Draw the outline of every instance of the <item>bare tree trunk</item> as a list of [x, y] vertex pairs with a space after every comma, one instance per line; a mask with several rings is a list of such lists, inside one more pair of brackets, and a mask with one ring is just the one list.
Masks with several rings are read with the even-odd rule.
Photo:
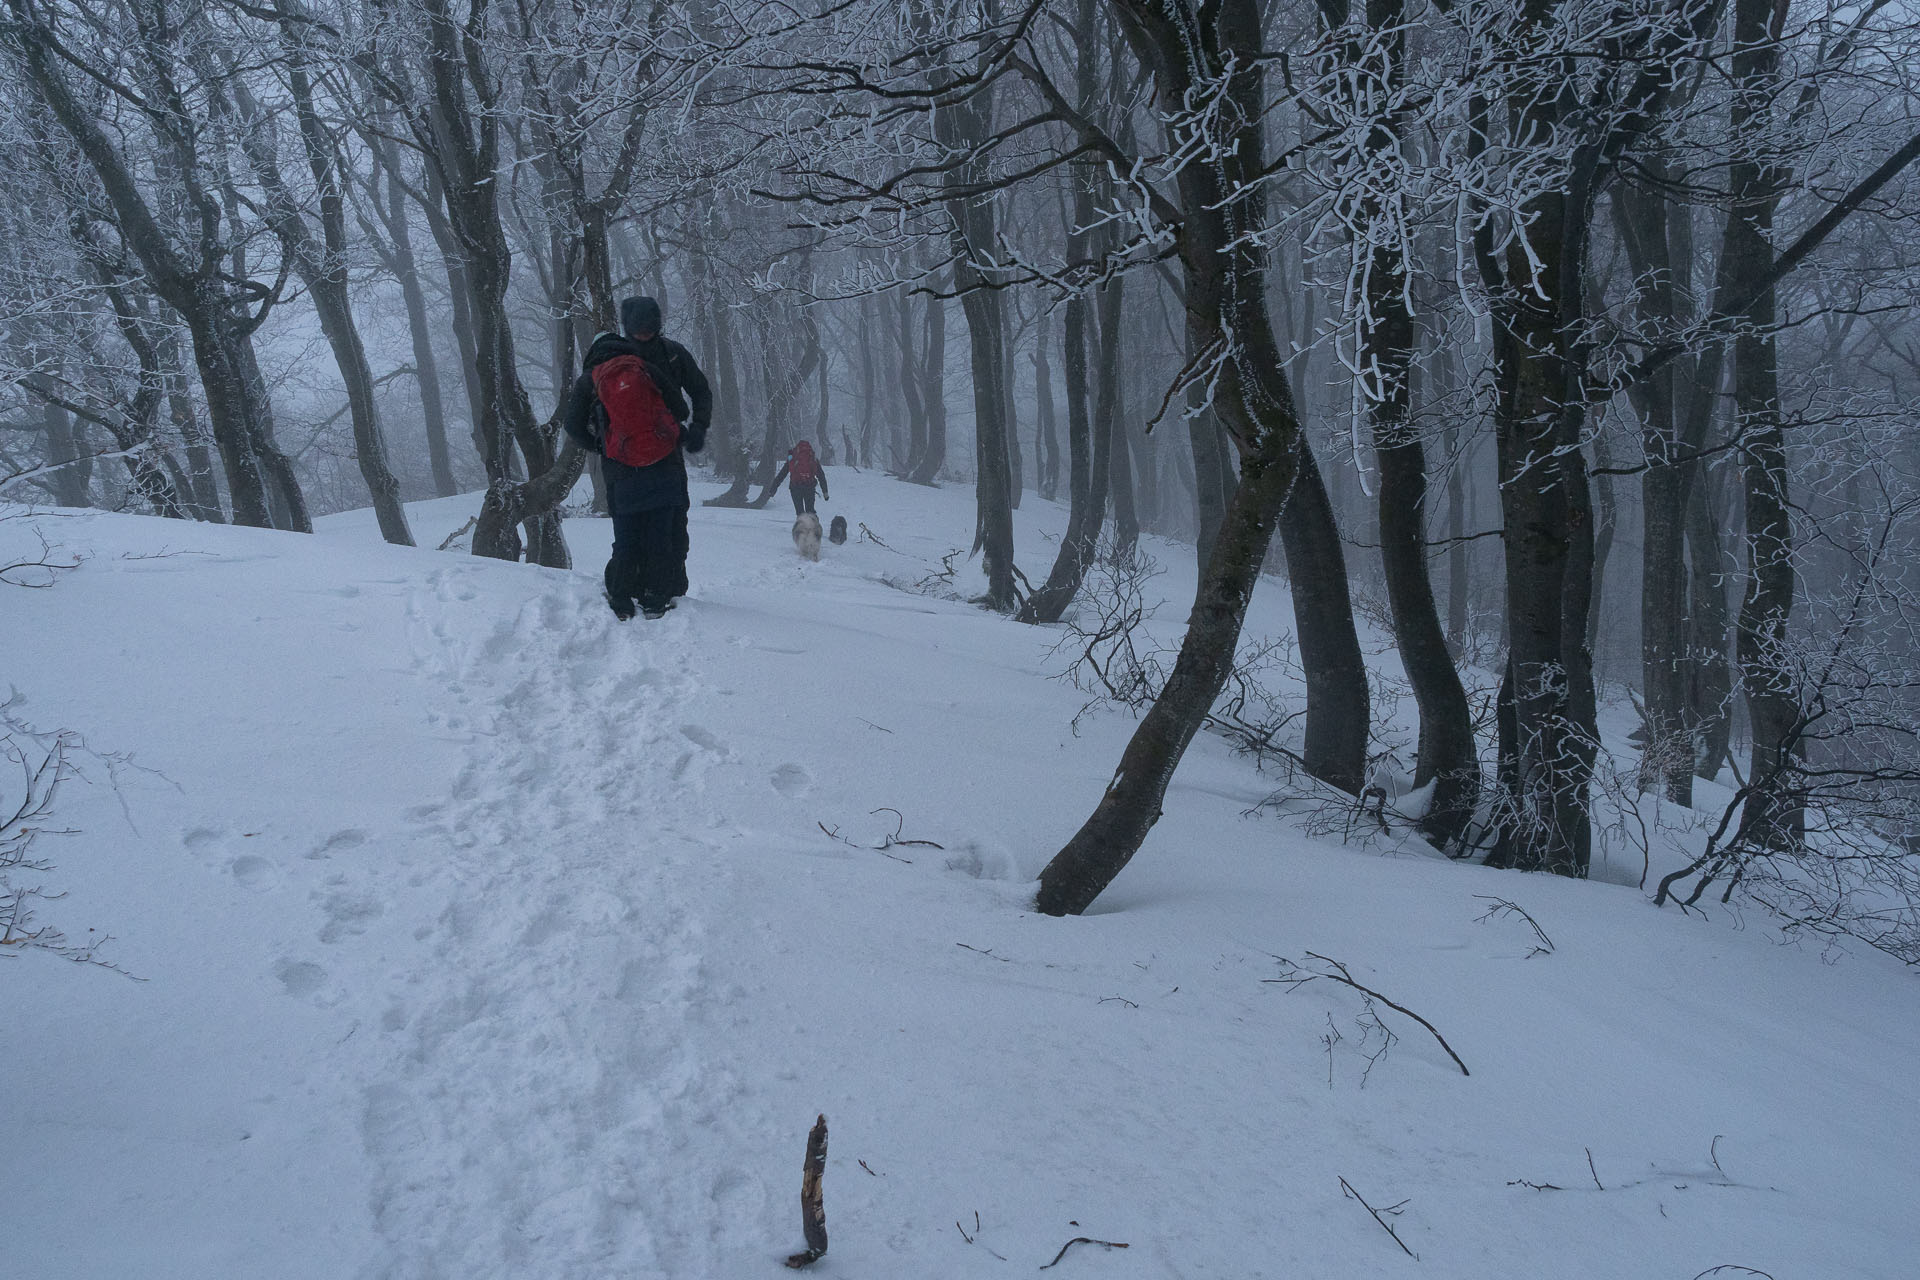
[[[1193, 459], [1196, 514], [1196, 549], [1199, 568], [1204, 572], [1234, 487], [1234, 473], [1231, 446], [1215, 411], [1210, 407], [1200, 409], [1199, 402], [1204, 390], [1196, 385], [1188, 390], [1188, 440]], [[1185, 356], [1190, 365], [1198, 358], [1199, 348], [1192, 330], [1188, 326]]]
[[1687, 500], [1686, 539], [1691, 584], [1687, 599], [1690, 618], [1689, 645], [1683, 656], [1688, 735], [1697, 743], [1692, 773], [1712, 781], [1730, 754], [1734, 691], [1733, 664], [1727, 649], [1734, 627], [1726, 590], [1732, 572], [1715, 524], [1709, 479], [1704, 473]]
[[[1094, 562], [1106, 509], [1111, 476], [1110, 454], [1114, 444], [1118, 349], [1106, 343], [1096, 345], [1093, 380], [1100, 398], [1089, 411], [1087, 305], [1084, 294], [1076, 294], [1066, 302], [1064, 360], [1068, 399], [1071, 500], [1068, 528], [1046, 582], [1029, 596], [1016, 617], [1026, 623], [1058, 622], [1081, 588], [1087, 568]], [[1075, 181], [1075, 231], [1070, 234], [1069, 257], [1085, 256], [1091, 239], [1078, 229], [1092, 224], [1092, 189]], [[1096, 330], [1113, 331], [1121, 323], [1123, 295], [1119, 278], [1099, 286]]]
[[69, 414], [51, 400], [43, 399], [41, 405], [42, 426], [47, 438], [47, 460], [58, 467], [49, 477], [56, 505], [69, 508], [85, 508], [89, 503], [88, 491], [90, 485], [91, 463], [83, 446], [81, 430], [77, 430]]
[[1356, 796], [1365, 783], [1366, 745], [1370, 728], [1369, 690], [1353, 616], [1342, 545], [1328, 494], [1304, 434], [1296, 442], [1295, 483], [1278, 520], [1285, 553], [1302, 670], [1307, 689], [1307, 711], [1303, 751], [1304, 766], [1309, 775]]
[[334, 167], [331, 146], [315, 111], [305, 64], [298, 52], [297, 36], [288, 35], [288, 74], [309, 166], [319, 194], [323, 240], [316, 243], [279, 169], [269, 130], [241, 80], [234, 80], [237, 105], [249, 126], [245, 146], [256, 177], [267, 194], [266, 216], [307, 288], [346, 388], [358, 466], [369, 491], [383, 539], [395, 545], [414, 546], [397, 480], [389, 466], [375, 398], [373, 378], [348, 294], [344, 193]]
[[1119, 356], [1125, 343], [1124, 277], [1117, 277], [1108, 287], [1113, 298], [1110, 329], [1107, 308], [1102, 306], [1100, 328], [1097, 338], [1099, 355], [1096, 391], [1097, 403], [1106, 407], [1104, 417], [1112, 442], [1108, 453], [1109, 481], [1113, 514], [1115, 555], [1122, 564], [1133, 560], [1141, 528], [1135, 505], [1134, 477], [1130, 441], [1134, 431], [1125, 414]]
[[926, 339], [923, 351], [922, 396], [926, 421], [926, 434], [923, 451], [908, 478], [916, 483], [933, 485], [946, 462], [948, 446], [948, 420], [945, 396], [946, 332], [946, 309], [944, 299], [929, 297], [926, 318]]
[[222, 524], [227, 517], [221, 505], [211, 450], [205, 426], [200, 420], [192, 396], [178, 341], [179, 329], [170, 321], [164, 326], [156, 346], [167, 394], [169, 419], [183, 440], [187, 461], [187, 486], [182, 495], [195, 519]]
[[1448, 544], [1447, 555], [1447, 588], [1448, 592], [1446, 634], [1448, 650], [1457, 660], [1464, 651], [1468, 639], [1470, 570], [1466, 532], [1467, 488], [1469, 474], [1465, 455], [1460, 451], [1457, 428], [1450, 421], [1444, 430], [1443, 443], [1451, 462], [1446, 480]]
[[[1023, 604], [1016, 618], [1021, 622], [1051, 624], [1059, 621], [1080, 589], [1087, 567], [1092, 564], [1105, 512], [1110, 474], [1108, 452], [1111, 446], [1111, 405], [1103, 411], [1089, 408], [1089, 304], [1086, 292], [1075, 292], [1065, 302], [1063, 328], [1063, 369], [1067, 402], [1070, 506], [1068, 526], [1047, 579]], [[1082, 263], [1092, 257], [1096, 170], [1092, 164], [1071, 166], [1068, 171], [1072, 194], [1067, 233], [1067, 260]], [[1092, 111], [1095, 92], [1094, 60], [1085, 56], [1078, 63], [1075, 88], [1077, 107], [1083, 114]], [[1086, 47], [1094, 47], [1094, 0], [1077, 0], [1075, 28]], [[1097, 324], [1119, 324], [1121, 296], [1103, 284], [1098, 294], [1103, 315]]]
[[1191, 739], [1204, 723], [1230, 672], [1246, 610], [1285, 500], [1294, 489], [1301, 434], [1267, 307], [1266, 263], [1235, 227], [1261, 225], [1262, 186], [1255, 176], [1265, 162], [1260, 6], [1252, 0], [1220, 0], [1203, 21], [1152, 0], [1112, 0], [1129, 42], [1154, 75], [1157, 102], [1176, 149], [1192, 141], [1190, 108], [1218, 85], [1232, 108], [1210, 121], [1226, 133], [1179, 170], [1177, 181], [1187, 316], [1202, 350], [1221, 353], [1215, 405], [1242, 451], [1241, 480], [1199, 586], [1185, 637], [1166, 685], [1137, 727], [1095, 811], [1043, 871], [1035, 904], [1048, 915], [1084, 912], [1138, 850], [1160, 814], [1166, 788]]
[[[906, 406], [908, 436], [904, 463], [896, 459], [895, 472], [903, 477], [911, 477], [918, 468], [927, 448], [926, 418], [922, 396], [919, 363], [914, 354], [911, 301], [904, 292], [896, 292], [893, 300], [897, 315], [895, 323], [899, 356], [897, 387]], [[896, 434], [895, 454], [900, 453]]]
[[[522, 546], [516, 525], [532, 520], [536, 536], [529, 558], [552, 568], [572, 567], [555, 510], [578, 478], [585, 457], [569, 437], [556, 458], [551, 445], [558, 425], [538, 426], [516, 366], [514, 341], [506, 304], [512, 258], [498, 206], [498, 116], [491, 110], [496, 90], [477, 65], [462, 56], [462, 41], [473, 38], [450, 13], [447, 0], [422, 0], [427, 28], [430, 107], [414, 124], [416, 135], [439, 171], [448, 222], [464, 258], [476, 347], [475, 373], [481, 397], [477, 430], [490, 482], [472, 542], [474, 554], [518, 560]], [[516, 483], [508, 465], [516, 442], [526, 456], [529, 480]], [[469, 110], [470, 95], [480, 109]]]
[[[1779, 773], [1797, 735], [1798, 703], [1785, 647], [1796, 588], [1784, 434], [1779, 402], [1775, 290], [1768, 286], [1751, 304], [1733, 350], [1733, 395], [1745, 493], [1747, 587], [1739, 618], [1736, 649], [1753, 732], [1748, 778], [1756, 784]], [[1737, 151], [1728, 179], [1737, 201], [1729, 211], [1727, 241], [1732, 276], [1744, 282], [1761, 279], [1773, 263], [1772, 222], [1788, 175], [1761, 158], [1773, 97], [1780, 91], [1778, 42], [1786, 11], [1771, 0], [1734, 0], [1734, 30], [1732, 131]], [[1741, 825], [1769, 844], [1793, 848], [1805, 839], [1805, 814], [1797, 803], [1763, 786], [1750, 798]]]
[[382, 220], [388, 231], [393, 273], [400, 284], [407, 315], [424, 432], [437, 497], [452, 497], [459, 489], [452, 465], [437, 358], [434, 351], [424, 292], [421, 286], [412, 247], [408, 206], [402, 181], [392, 167], [383, 165], [386, 171], [385, 214]]
[[1039, 491], [1044, 500], [1057, 501], [1060, 477], [1060, 450], [1058, 441], [1056, 407], [1054, 403], [1049, 346], [1050, 338], [1047, 313], [1043, 311], [1035, 323], [1035, 345], [1032, 357], [1035, 381], [1036, 417], [1036, 457]]
[[449, 319], [455, 338], [468, 408], [469, 436], [484, 465], [487, 450], [481, 434], [485, 396], [478, 374], [478, 343], [473, 315], [473, 294], [466, 253], [446, 216], [443, 184], [434, 165], [429, 163], [425, 210], [429, 227], [438, 247], [447, 279]]

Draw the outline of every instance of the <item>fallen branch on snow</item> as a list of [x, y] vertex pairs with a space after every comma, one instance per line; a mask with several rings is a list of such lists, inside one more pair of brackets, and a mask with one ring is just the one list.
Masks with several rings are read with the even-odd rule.
[[1129, 1243], [1100, 1240], [1082, 1236], [1074, 1238], [1064, 1244], [1052, 1262], [1043, 1265], [1038, 1269], [1048, 1269], [1058, 1264], [1070, 1248], [1077, 1244], [1087, 1244], [1098, 1245], [1113, 1249], [1125, 1249], [1130, 1247]]
[[1376, 1211], [1342, 1176], [1338, 1178], [1344, 1195], [1354, 1199], [1360, 1203], [1380, 1226], [1387, 1232], [1409, 1257], [1419, 1260], [1419, 1255], [1413, 1252], [1397, 1234], [1392, 1225], [1386, 1221], [1382, 1214], [1397, 1214], [1407, 1202], [1403, 1201]]
[[1470, 1076], [1470, 1071], [1437, 1029], [1423, 1017], [1352, 978], [1346, 966], [1340, 962], [1308, 951], [1307, 956], [1332, 968], [1335, 972], [1323, 972], [1310, 970], [1285, 959], [1280, 959], [1292, 972], [1279, 978], [1262, 980], [1267, 983], [1277, 983], [1297, 987], [1318, 979], [1332, 980], [1347, 986], [1416, 1021], [1431, 1034], [1466, 1076]]

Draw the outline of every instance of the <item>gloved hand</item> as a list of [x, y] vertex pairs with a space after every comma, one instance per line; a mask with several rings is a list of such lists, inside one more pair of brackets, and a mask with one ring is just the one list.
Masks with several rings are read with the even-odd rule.
[[693, 424], [686, 428], [684, 442], [684, 447], [688, 453], [697, 454], [703, 451], [706, 443], [707, 427], [703, 424]]

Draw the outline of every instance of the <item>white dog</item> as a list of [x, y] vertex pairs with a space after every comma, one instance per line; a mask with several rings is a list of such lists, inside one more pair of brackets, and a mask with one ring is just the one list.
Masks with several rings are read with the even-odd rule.
[[819, 561], [822, 536], [822, 527], [817, 515], [810, 513], [802, 513], [795, 521], [792, 528], [792, 539], [799, 554], [805, 559], [812, 561]]

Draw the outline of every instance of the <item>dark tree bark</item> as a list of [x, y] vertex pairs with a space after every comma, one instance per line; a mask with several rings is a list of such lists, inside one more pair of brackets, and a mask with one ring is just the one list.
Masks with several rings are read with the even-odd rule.
[[[1230, 442], [1213, 407], [1200, 405], [1205, 390], [1197, 385], [1188, 389], [1188, 441], [1193, 460], [1196, 514], [1196, 550], [1199, 568], [1204, 571], [1235, 486], [1235, 475]], [[1185, 357], [1190, 364], [1198, 357], [1199, 349], [1190, 326], [1186, 336]]]
[[1083, 912], [1132, 858], [1159, 817], [1165, 790], [1185, 750], [1210, 713], [1231, 669], [1244, 617], [1283, 504], [1294, 489], [1301, 434], [1267, 306], [1266, 262], [1238, 228], [1263, 224], [1264, 185], [1256, 178], [1266, 158], [1261, 12], [1255, 0], [1223, 0], [1200, 15], [1152, 0], [1112, 0], [1130, 45], [1154, 76], [1157, 103], [1177, 146], [1191, 140], [1191, 106], [1217, 90], [1229, 98], [1212, 127], [1227, 132], [1182, 168], [1177, 177], [1179, 242], [1188, 319], [1202, 351], [1220, 356], [1215, 405], [1241, 451], [1241, 480], [1200, 583], [1185, 636], [1166, 685], [1137, 727], [1095, 811], [1043, 871], [1035, 905], [1048, 915]]
[[1379, 291], [1370, 302], [1374, 322], [1365, 335], [1362, 361], [1381, 369], [1384, 397], [1369, 405], [1379, 472], [1378, 515], [1383, 567], [1396, 643], [1421, 716], [1415, 787], [1434, 784], [1434, 793], [1421, 827], [1424, 834], [1442, 849], [1457, 845], [1475, 809], [1479, 790], [1478, 761], [1469, 705], [1438, 616], [1428, 570], [1427, 516], [1429, 491], [1424, 446], [1412, 417], [1409, 393], [1414, 324], [1403, 303], [1402, 263], [1377, 261], [1369, 287]]
[[[585, 457], [569, 438], [554, 452], [557, 424], [538, 425], [517, 370], [514, 341], [507, 308], [512, 256], [498, 206], [499, 140], [498, 91], [473, 32], [454, 19], [446, 0], [422, 0], [427, 40], [428, 107], [416, 108], [404, 98], [395, 105], [412, 111], [408, 122], [436, 172], [450, 230], [458, 248], [469, 288], [480, 418], [475, 427], [490, 482], [473, 539], [473, 554], [517, 560], [522, 552], [518, 525], [530, 521], [534, 536], [528, 558], [551, 568], [571, 567], [556, 511], [579, 476]], [[525, 458], [529, 480], [515, 481], [509, 464], [516, 444]]]
[[1446, 479], [1448, 546], [1446, 555], [1447, 571], [1447, 609], [1446, 636], [1449, 653], [1457, 659], [1463, 654], [1468, 640], [1470, 574], [1466, 522], [1469, 474], [1465, 455], [1460, 451], [1457, 427], [1450, 422], [1444, 429], [1443, 444], [1451, 461]]
[[1125, 314], [1122, 304], [1126, 281], [1121, 276], [1109, 286], [1113, 299], [1110, 329], [1106, 307], [1102, 307], [1100, 329], [1096, 339], [1099, 353], [1096, 403], [1104, 407], [1101, 415], [1112, 442], [1108, 451], [1109, 481], [1114, 529], [1114, 555], [1123, 564], [1134, 560], [1141, 528], [1135, 501], [1135, 482], [1131, 443], [1134, 430], [1125, 410], [1120, 354], [1125, 348]]
[[1694, 770], [1695, 775], [1712, 781], [1729, 757], [1734, 693], [1734, 668], [1728, 649], [1734, 626], [1726, 588], [1734, 573], [1718, 533], [1708, 479], [1704, 474], [1687, 499], [1686, 539], [1690, 580], [1688, 603], [1691, 618], [1689, 646], [1685, 658], [1688, 724], [1698, 744]]
[[1285, 553], [1301, 666], [1307, 690], [1307, 710], [1302, 757], [1305, 769], [1311, 776], [1356, 796], [1364, 786], [1370, 713], [1366, 670], [1353, 617], [1342, 544], [1328, 493], [1304, 434], [1296, 443], [1295, 482], [1278, 522]]
[[[1642, 477], [1642, 674], [1647, 736], [1642, 785], [1657, 786], [1669, 801], [1692, 805], [1693, 752], [1674, 749], [1689, 735], [1686, 690], [1687, 582], [1684, 536], [1686, 493], [1679, 424], [1681, 366], [1675, 361], [1632, 389], [1630, 398], [1642, 424], [1643, 451], [1649, 467]], [[1636, 184], [1624, 184], [1614, 193], [1613, 210], [1635, 280], [1637, 320], [1655, 333], [1671, 327], [1683, 316], [1670, 238], [1674, 212], [1662, 196]]]
[[[1738, 622], [1737, 651], [1752, 733], [1748, 778], [1756, 781], [1778, 775], [1797, 737], [1798, 702], [1786, 650], [1796, 587], [1784, 433], [1779, 402], [1775, 290], [1769, 285], [1753, 299], [1733, 346], [1733, 398], [1745, 496], [1747, 586]], [[1734, 0], [1732, 132], [1736, 151], [1728, 180], [1736, 200], [1729, 212], [1726, 247], [1732, 277], [1748, 284], [1762, 279], [1774, 263], [1771, 228], [1788, 175], [1763, 158], [1764, 133], [1779, 86], [1779, 41], [1786, 9], [1768, 0]], [[1742, 818], [1743, 828], [1770, 845], [1793, 848], [1805, 838], [1805, 816], [1798, 803], [1770, 788], [1757, 787]]]
[[[1377, 508], [1383, 570], [1397, 648], [1421, 715], [1415, 786], [1434, 785], [1434, 795], [1420, 826], [1429, 839], [1444, 848], [1457, 844], [1474, 812], [1479, 789], [1477, 753], [1465, 691], [1445, 642], [1428, 573], [1427, 470], [1423, 439], [1412, 415], [1412, 363], [1416, 338], [1407, 299], [1409, 269], [1405, 247], [1384, 243], [1373, 246], [1365, 296], [1367, 322], [1361, 337], [1360, 364], [1374, 370], [1378, 383], [1367, 407], [1380, 475]], [[1350, 625], [1333, 660], [1347, 668], [1344, 698], [1361, 697], [1357, 706], [1334, 711], [1358, 721], [1358, 741], [1343, 740], [1329, 750], [1328, 767], [1342, 770], [1344, 789], [1358, 793], [1363, 779], [1367, 710], [1364, 666]], [[1389, 98], [1397, 85], [1404, 54], [1406, 13], [1403, 0], [1366, 0], [1365, 22], [1383, 46]], [[1391, 112], [1374, 122], [1365, 143], [1371, 152], [1397, 149], [1405, 121]], [[1331, 24], [1346, 24], [1345, 0], [1331, 0], [1321, 8]], [[1314, 722], [1310, 713], [1308, 729], [1308, 769], [1324, 777], [1314, 766]], [[1321, 604], [1316, 614], [1339, 617], [1341, 600]], [[1307, 631], [1302, 628], [1302, 657], [1312, 681], [1314, 668], [1307, 664]], [[1370, 221], [1381, 216], [1376, 204], [1361, 210]], [[1298, 576], [1289, 542], [1289, 571]]]
[[181, 495], [194, 519], [217, 523], [225, 522], [226, 514], [221, 504], [210, 441], [193, 400], [183, 357], [179, 349], [179, 328], [169, 320], [161, 328], [156, 347], [166, 388], [169, 420], [182, 439], [187, 460], [186, 486]]

